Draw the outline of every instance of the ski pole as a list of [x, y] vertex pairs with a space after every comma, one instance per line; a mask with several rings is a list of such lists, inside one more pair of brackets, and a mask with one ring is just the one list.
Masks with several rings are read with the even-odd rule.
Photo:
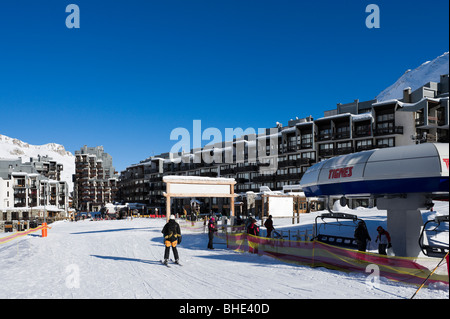
[[441, 260], [438, 264], [428, 276], [417, 290], [410, 299], [413, 299], [415, 296], [425, 284], [432, 275], [441, 264], [444, 259], [448, 256], [449, 252], [447, 252], [447, 253]]

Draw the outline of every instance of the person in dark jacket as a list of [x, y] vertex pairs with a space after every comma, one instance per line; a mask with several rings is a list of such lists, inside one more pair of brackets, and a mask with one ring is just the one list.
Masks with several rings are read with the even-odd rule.
[[247, 229], [247, 233], [251, 235], [258, 236], [259, 236], [259, 228], [256, 224], [257, 220], [253, 218], [251, 221], [251, 222]]
[[171, 215], [168, 224], [167, 222], [162, 231], [164, 238], [165, 249], [164, 260], [164, 264], [167, 264], [169, 257], [170, 251], [170, 247], [172, 247], [173, 255], [174, 253], [175, 263], [179, 263], [179, 257], [178, 252], [176, 247], [178, 243], [181, 243], [181, 232], [179, 224], [175, 220], [175, 216]]
[[268, 219], [265, 221], [264, 226], [266, 227], [267, 231], [267, 238], [269, 238], [271, 237], [271, 233], [274, 229], [273, 224], [272, 215], [269, 215]]
[[372, 240], [368, 232], [366, 225], [364, 221], [360, 220], [354, 232], [354, 237], [357, 243], [358, 249], [360, 251], [365, 252], [367, 248], [367, 242]]
[[[259, 236], [259, 228], [256, 223], [257, 223], [256, 219], [252, 218], [251, 221], [251, 222], [247, 229], [247, 233], [254, 236]], [[257, 244], [255, 245], [250, 242], [250, 239], [248, 244], [249, 246], [249, 253], [252, 253], [257, 254], [258, 252], [258, 246]]]
[[214, 233], [217, 232], [217, 227], [215, 223], [215, 218], [213, 217], [211, 217], [208, 223], [208, 237], [209, 239], [207, 248], [210, 249], [214, 249], [213, 245]]

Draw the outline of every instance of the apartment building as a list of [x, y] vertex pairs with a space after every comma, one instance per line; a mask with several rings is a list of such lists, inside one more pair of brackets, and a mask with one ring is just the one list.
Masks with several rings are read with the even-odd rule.
[[0, 221], [6, 221], [31, 220], [43, 218], [45, 213], [49, 221], [68, 216], [69, 203], [68, 183], [59, 179], [64, 166], [48, 157], [40, 157], [38, 158], [30, 158], [30, 161], [22, 163], [22, 159], [12, 160], [0, 160]]
[[99, 211], [105, 204], [114, 202], [118, 188], [118, 176], [114, 169], [111, 155], [104, 152], [103, 146], [91, 147], [84, 146], [80, 150], [75, 152], [75, 158], [76, 170], [73, 176], [74, 186], [74, 207], [79, 210], [84, 212], [95, 211]]
[[[442, 75], [439, 83], [431, 82], [412, 92], [409, 87], [404, 90], [402, 99], [385, 101], [370, 100], [365, 102], [357, 100], [346, 104], [337, 104], [337, 108], [325, 112], [324, 117], [314, 120], [311, 116], [299, 119], [289, 120], [287, 127], [277, 123], [276, 127], [256, 136], [247, 135], [234, 139], [232, 143], [216, 143], [213, 148], [192, 150], [188, 153], [176, 156], [166, 153], [149, 158], [129, 167], [120, 174], [120, 199], [125, 202], [136, 202], [146, 204], [150, 209], [157, 208], [161, 211], [165, 210], [165, 199], [163, 195], [166, 187], [161, 178], [166, 175], [178, 175], [220, 177], [231, 177], [236, 179], [235, 193], [259, 192], [260, 187], [266, 186], [273, 190], [282, 190], [283, 186], [298, 184], [306, 170], [315, 163], [331, 157], [378, 148], [391, 147], [430, 142], [449, 143], [449, 75]], [[230, 211], [227, 199], [214, 199], [206, 199], [208, 209], [216, 209], [222, 212]], [[172, 206], [177, 213], [186, 208], [187, 200], [175, 200]], [[231, 151], [233, 162], [226, 161], [226, 151]], [[212, 158], [222, 160], [204, 161], [205, 151]], [[266, 140], [262, 147], [256, 145], [261, 139]], [[368, 205], [363, 200], [356, 205]], [[276, 167], [272, 170], [268, 169], [264, 170], [267, 166]], [[256, 150], [258, 157], [252, 157]]]

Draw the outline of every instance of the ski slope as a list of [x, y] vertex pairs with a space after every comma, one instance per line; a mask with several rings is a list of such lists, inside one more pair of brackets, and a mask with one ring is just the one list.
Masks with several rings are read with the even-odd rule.
[[[39, 233], [29, 235], [0, 246], [0, 298], [74, 298], [91, 299], [96, 298], [117, 299], [121, 298], [190, 299], [293, 299], [298, 298], [325, 299], [330, 298], [351, 299], [410, 298], [418, 288], [382, 279], [378, 288], [366, 284], [367, 276], [363, 274], [349, 274], [331, 270], [287, 264], [272, 258], [227, 250], [223, 243], [215, 243], [215, 250], [207, 250], [207, 234], [183, 231], [183, 240], [179, 250], [182, 266], [172, 264], [170, 269], [160, 263], [164, 252], [161, 231], [165, 221], [156, 219], [132, 219], [134, 220], [59, 222], [52, 224], [47, 238], [41, 238]], [[415, 298], [449, 299], [448, 286], [423, 288]], [[358, 212], [364, 214], [365, 218], [382, 222], [386, 212], [366, 209]], [[302, 216], [302, 225], [310, 224], [317, 213]], [[276, 220], [275, 227], [287, 229], [289, 220]], [[448, 204], [441, 209], [448, 209]]]

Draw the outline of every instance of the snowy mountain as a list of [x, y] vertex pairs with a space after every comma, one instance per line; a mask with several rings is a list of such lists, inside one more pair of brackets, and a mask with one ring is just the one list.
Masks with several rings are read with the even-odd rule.
[[0, 159], [16, 159], [20, 157], [22, 158], [22, 162], [28, 162], [31, 157], [46, 156], [46, 155], [52, 158], [59, 163], [63, 164], [63, 170], [61, 174], [61, 179], [67, 182], [69, 187], [69, 192], [73, 191], [73, 187], [72, 176], [75, 172], [75, 157], [72, 153], [65, 150], [64, 146], [55, 143], [51, 143], [39, 146], [29, 144], [20, 140], [3, 135], [0, 134]]
[[435, 82], [439, 82], [441, 75], [449, 73], [449, 52], [447, 52], [431, 61], [427, 61], [420, 66], [413, 70], [408, 70], [393, 84], [380, 93], [376, 98], [380, 101], [385, 101], [391, 99], [401, 99], [403, 96], [403, 90], [409, 86], [413, 91], [431, 81]]

